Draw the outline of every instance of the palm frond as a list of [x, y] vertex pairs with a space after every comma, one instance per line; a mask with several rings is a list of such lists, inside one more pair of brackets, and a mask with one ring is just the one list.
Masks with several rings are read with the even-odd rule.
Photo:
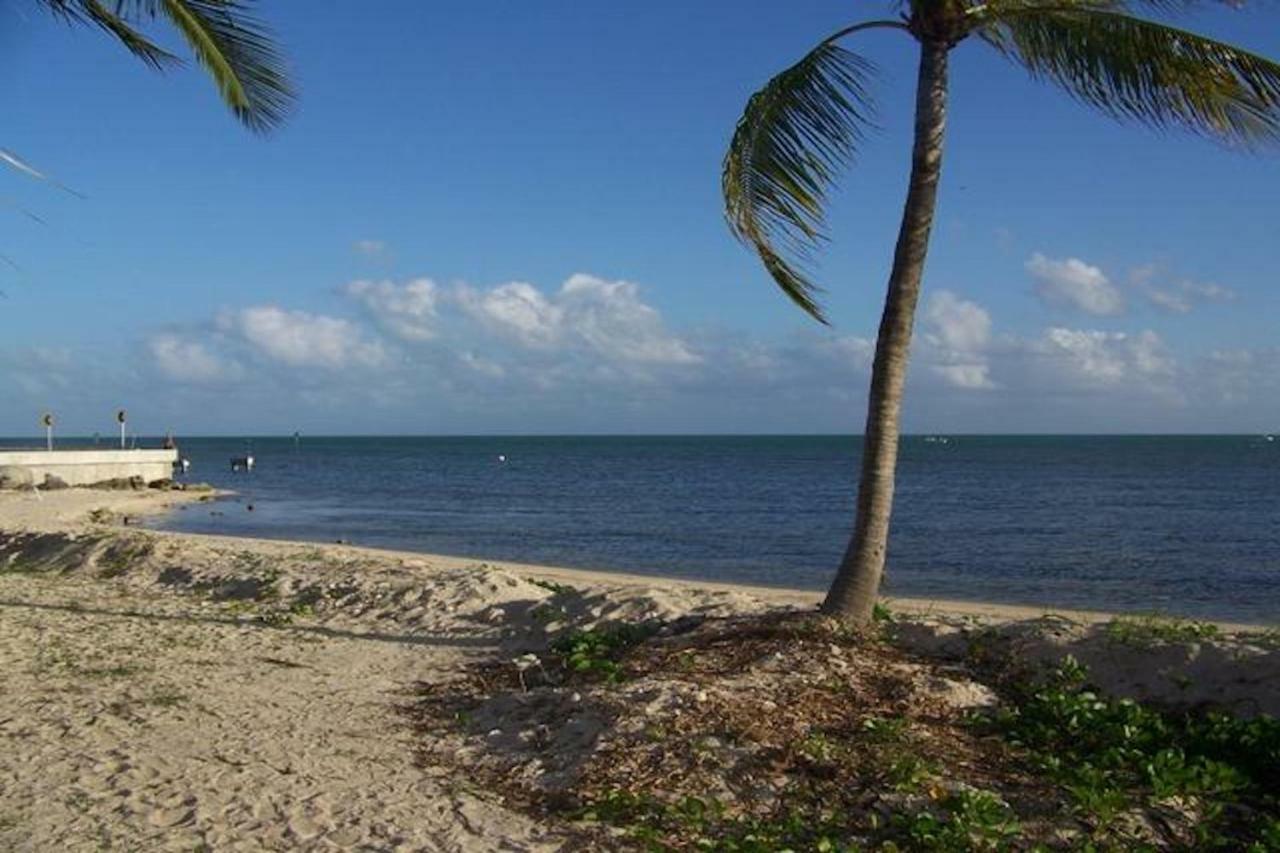
[[239, 0], [163, 0], [159, 10], [182, 34], [199, 62], [212, 76], [224, 100], [236, 116], [251, 129], [261, 133], [278, 125], [285, 119], [295, 95], [285, 73], [282, 58], [275, 47], [270, 32], [248, 12], [248, 4]]
[[723, 164], [722, 189], [728, 222], [735, 236], [756, 251], [768, 272], [786, 295], [814, 318], [826, 323], [815, 297], [819, 290], [804, 271], [814, 249], [825, 240], [824, 211], [825, 195], [837, 170], [847, 165], [870, 127], [874, 108], [866, 86], [875, 69], [867, 59], [826, 41], [795, 64], [776, 76], [750, 98], [735, 130]]
[[97, 0], [44, 0], [46, 6], [56, 15], [69, 22], [95, 25], [117, 39], [123, 46], [149, 66], [160, 69], [179, 62], [177, 57], [156, 45], [136, 30], [117, 13], [109, 9]]
[[[7, 149], [0, 148], [0, 162], [35, 179], [47, 182], [71, 195], [81, 198], [86, 198], [83, 194], [53, 178], [36, 168], [13, 152]], [[23, 211], [30, 217], [43, 223], [39, 218], [29, 212]]]
[[1053, 2], [1029, 2], [1025, 0], [997, 0], [974, 10], [979, 35], [1006, 57], [1026, 67], [1034, 77], [1054, 82], [1080, 101], [1121, 120], [1135, 120], [1160, 129], [1178, 127], [1230, 143], [1249, 146], [1280, 141], [1280, 65], [1239, 48], [1163, 24], [1131, 16], [1089, 0], [1076, 6]]
[[268, 29], [253, 14], [254, 0], [37, 0], [56, 15], [73, 22], [94, 24], [112, 35], [147, 64], [159, 68], [179, 60], [152, 43], [134, 29], [135, 22], [165, 17], [181, 34], [200, 64], [210, 73], [224, 101], [242, 123], [260, 133], [281, 124], [295, 99], [281, 56]]

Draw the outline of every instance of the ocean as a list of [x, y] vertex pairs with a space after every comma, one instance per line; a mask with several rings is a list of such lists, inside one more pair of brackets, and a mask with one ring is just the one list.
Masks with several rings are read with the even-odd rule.
[[[554, 437], [316, 437], [289, 438], [180, 438], [181, 452], [193, 462], [188, 479], [236, 490], [234, 499], [190, 506], [154, 523], [163, 529], [362, 545], [451, 555], [818, 590], [827, 587], [851, 527], [860, 439], [840, 436]], [[1143, 611], [1263, 623], [1280, 622], [1280, 441], [1261, 437], [911, 436], [903, 440], [885, 591], [890, 596], [966, 599], [1048, 607]], [[228, 459], [251, 447], [257, 461], [252, 473], [231, 473]]]

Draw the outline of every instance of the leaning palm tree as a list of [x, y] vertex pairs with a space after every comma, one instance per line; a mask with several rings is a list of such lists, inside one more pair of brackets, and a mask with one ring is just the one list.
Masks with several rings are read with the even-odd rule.
[[139, 30], [139, 26], [161, 17], [178, 31], [200, 65], [205, 68], [217, 86], [224, 102], [244, 125], [259, 133], [269, 130], [282, 122], [293, 100], [293, 92], [271, 34], [253, 13], [254, 0], [36, 0], [37, 4], [70, 23], [96, 26], [117, 40], [144, 63], [159, 70], [181, 63], [178, 57], [154, 43]]
[[[815, 248], [825, 240], [824, 202], [837, 168], [847, 165], [866, 137], [874, 107], [868, 86], [874, 68], [866, 59], [839, 44], [848, 37], [880, 29], [904, 34], [918, 44], [919, 58], [912, 160], [907, 195], [888, 284], [872, 370], [853, 533], [822, 610], [844, 621], [864, 623], [870, 620], [885, 564], [900, 430], [899, 420], [911, 337], [940, 179], [951, 51], [971, 36], [1037, 77], [1058, 85], [1078, 100], [1116, 118], [1164, 128], [1182, 128], [1239, 146], [1280, 141], [1280, 65], [1230, 45], [1132, 14], [1131, 4], [1119, 0], [903, 0], [898, 19], [866, 21], [836, 31], [750, 98], [726, 154], [722, 179], [727, 216], [734, 234], [758, 254], [765, 268], [785, 294], [815, 319], [826, 322], [816, 300], [818, 289], [805, 268]], [[1159, 12], [1190, 4], [1191, 0], [1147, 0]]]

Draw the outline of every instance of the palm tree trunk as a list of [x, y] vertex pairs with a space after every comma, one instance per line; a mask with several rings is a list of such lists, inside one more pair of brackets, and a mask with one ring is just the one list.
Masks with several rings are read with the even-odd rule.
[[854, 530], [837, 576], [822, 606], [825, 613], [856, 624], [866, 624], [871, 618], [886, 559], [900, 429], [900, 413], [914, 319], [934, 213], [942, 160], [947, 86], [947, 62], [950, 45], [942, 41], [922, 40], [918, 79], [912, 169], [879, 331], [869, 393]]

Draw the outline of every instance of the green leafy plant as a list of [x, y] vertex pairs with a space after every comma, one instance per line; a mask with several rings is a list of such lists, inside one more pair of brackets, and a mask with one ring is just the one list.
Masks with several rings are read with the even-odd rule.
[[891, 717], [873, 716], [863, 720], [861, 726], [862, 733], [870, 740], [882, 742], [892, 742], [901, 740], [909, 726], [909, 720], [905, 717]]
[[1222, 636], [1220, 629], [1215, 624], [1153, 614], [1145, 614], [1137, 616], [1119, 616], [1107, 623], [1104, 628], [1107, 637], [1114, 642], [1142, 648], [1161, 643], [1191, 642], [1209, 639], [1216, 639]]
[[557, 595], [573, 595], [577, 594], [578, 590], [570, 585], [559, 583], [550, 579], [531, 577], [526, 579], [532, 584], [552, 592]]
[[895, 815], [893, 824], [910, 842], [913, 849], [932, 851], [952, 851], [959, 852], [1006, 849], [1007, 843], [1018, 836], [1021, 830], [1020, 824], [1009, 805], [991, 792], [963, 788], [941, 802], [941, 815], [930, 811], [923, 811], [910, 815]]
[[620, 681], [623, 673], [618, 659], [629, 649], [649, 638], [659, 629], [657, 623], [622, 624], [598, 629], [577, 629], [559, 638], [550, 645], [550, 652], [561, 658], [564, 668], [572, 672], [595, 675], [608, 682]]
[[1037, 768], [1062, 785], [1080, 811], [1101, 828], [1129, 804], [1164, 800], [1171, 797], [1194, 798], [1201, 806], [1196, 828], [1204, 843], [1224, 841], [1220, 824], [1226, 805], [1245, 806], [1273, 819], [1280, 810], [1275, 792], [1280, 790], [1280, 721], [1266, 716], [1245, 720], [1222, 714], [1166, 714], [1127, 699], [1106, 698], [1087, 688], [1077, 663], [1052, 674], [1047, 685], [1027, 692], [1013, 705], [980, 722], [1030, 752]]
[[694, 849], [724, 853], [773, 853], [802, 850], [829, 853], [856, 849], [842, 842], [851, 829], [840, 815], [828, 815], [812, 811], [792, 809], [767, 818], [728, 815], [722, 802], [712, 797], [684, 797], [674, 801], [665, 801], [650, 795], [614, 790], [595, 800], [576, 814], [579, 819], [605, 822], [619, 827], [649, 850], [673, 850], [665, 839], [680, 839], [679, 849]]

